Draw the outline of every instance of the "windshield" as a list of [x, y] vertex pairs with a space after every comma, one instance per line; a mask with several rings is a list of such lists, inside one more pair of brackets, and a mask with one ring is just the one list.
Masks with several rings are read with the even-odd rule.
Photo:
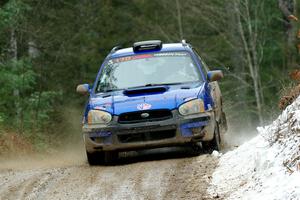
[[160, 85], [175, 84], [191, 82], [201, 81], [201, 77], [198, 69], [188, 52], [166, 52], [162, 53], [153, 53], [130, 56], [117, 58], [109, 60], [102, 70], [96, 90], [96, 92], [104, 92], [135, 87], [151, 85]]

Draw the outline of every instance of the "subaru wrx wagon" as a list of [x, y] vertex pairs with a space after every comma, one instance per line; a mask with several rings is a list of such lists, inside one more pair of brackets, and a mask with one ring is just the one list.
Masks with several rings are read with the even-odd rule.
[[82, 130], [88, 161], [90, 165], [101, 163], [109, 163], [118, 158], [118, 152], [132, 150], [176, 146], [188, 146], [198, 152], [202, 149], [209, 151], [220, 150], [220, 144], [223, 134], [227, 129], [226, 118], [222, 106], [222, 98], [218, 82], [224, 75], [221, 70], [210, 71], [202, 59], [191, 45], [185, 42], [165, 44], [158, 40], [137, 42], [128, 48], [114, 47], [105, 59], [99, 70], [99, 72], [93, 85], [83, 84], [77, 86], [77, 92], [89, 95], [84, 113]]

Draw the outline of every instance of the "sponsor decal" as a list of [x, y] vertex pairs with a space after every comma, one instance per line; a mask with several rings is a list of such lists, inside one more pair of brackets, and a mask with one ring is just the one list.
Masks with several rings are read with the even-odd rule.
[[142, 104], [138, 104], [137, 107], [138, 110], [147, 110], [151, 108], [153, 106], [151, 104], [145, 103], [140, 103]]
[[140, 59], [149, 58], [153, 57], [153, 54], [143, 54], [141, 55], [131, 56], [116, 58], [117, 59], [113, 59], [113, 63], [125, 62], [128, 61]]
[[165, 52], [163, 53], [146, 54], [145, 54], [130, 56], [122, 57], [113, 59], [108, 62], [108, 64], [111, 64], [116, 63], [129, 61], [133, 60], [149, 58], [158, 57], [176, 56], [188, 56], [189, 54], [185, 52]]
[[185, 52], [166, 52], [164, 53], [156, 53], [153, 55], [157, 57], [168, 56], [186, 56], [189, 54]]

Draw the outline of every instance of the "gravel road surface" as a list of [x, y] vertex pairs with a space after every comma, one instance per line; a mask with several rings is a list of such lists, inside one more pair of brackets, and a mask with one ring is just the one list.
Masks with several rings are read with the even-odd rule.
[[116, 166], [96, 166], [90, 167], [85, 160], [85, 156], [80, 153], [76, 155], [74, 153], [67, 153], [63, 155], [56, 155], [48, 157], [21, 158], [12, 160], [10, 159], [0, 159], [0, 200], [14, 199], [26, 199], [30, 200], [39, 199], [115, 199], [200, 199], [211, 199], [206, 192], [208, 186], [213, 172], [219, 160], [211, 155], [205, 154], [194, 157], [189, 156], [184, 149], [162, 149], [157, 150], [138, 152], [121, 153], [121, 157]]

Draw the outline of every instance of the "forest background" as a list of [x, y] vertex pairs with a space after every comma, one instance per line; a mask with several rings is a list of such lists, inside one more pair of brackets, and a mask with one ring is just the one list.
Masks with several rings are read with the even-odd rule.
[[0, 154], [17, 146], [32, 151], [42, 151], [61, 146], [67, 141], [77, 143], [81, 137], [80, 129], [83, 106], [87, 98], [75, 93], [76, 85], [83, 83], [92, 84], [103, 60], [115, 45], [131, 46], [134, 41], [159, 39], [166, 43], [177, 42], [184, 38], [193, 45], [211, 68], [223, 70], [225, 77], [220, 83], [224, 99], [224, 106], [231, 129], [235, 131], [255, 129], [256, 125], [263, 125], [279, 113], [278, 100], [293, 84], [288, 75], [292, 70], [299, 69], [300, 21], [296, 18], [300, 13], [300, 3], [295, 0], [129, 0], [100, 0], [96, 1], [86, 0], [77, 1], [71, 0], [0, 0]]

